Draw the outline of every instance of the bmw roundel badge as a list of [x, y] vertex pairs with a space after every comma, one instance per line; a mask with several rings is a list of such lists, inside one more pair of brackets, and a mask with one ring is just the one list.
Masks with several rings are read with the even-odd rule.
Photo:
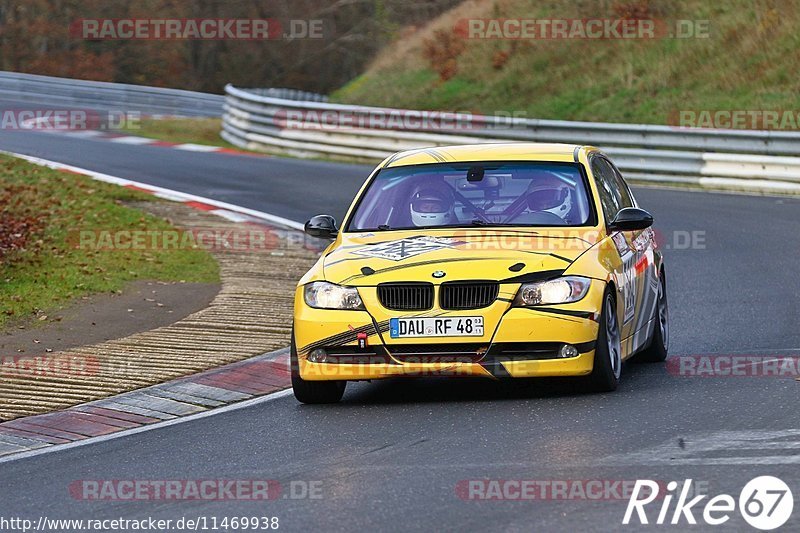
[[442, 278], [447, 274], [443, 271], [439, 270], [432, 272], [432, 276], [435, 278]]

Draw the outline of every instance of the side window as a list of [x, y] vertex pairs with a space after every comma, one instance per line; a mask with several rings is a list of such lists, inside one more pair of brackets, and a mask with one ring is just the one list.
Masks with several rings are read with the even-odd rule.
[[616, 177], [612, 168], [604, 159], [595, 156], [591, 163], [593, 173], [598, 187], [598, 191], [604, 214], [605, 221], [608, 222], [612, 220], [620, 209], [624, 207], [621, 195], [616, 184]]
[[620, 207], [635, 207], [635, 202], [632, 194], [627, 184], [623, 179], [621, 174], [614, 164], [607, 161], [603, 160], [604, 163], [611, 167], [614, 176], [614, 180], [617, 190], [619, 191], [622, 203]]

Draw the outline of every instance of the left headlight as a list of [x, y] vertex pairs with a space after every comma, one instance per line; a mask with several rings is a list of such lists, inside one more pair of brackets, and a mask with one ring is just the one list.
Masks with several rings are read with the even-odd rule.
[[318, 281], [306, 285], [304, 289], [304, 295], [305, 303], [311, 307], [323, 309], [364, 310], [363, 303], [356, 288], [352, 287], [345, 287], [328, 282]]
[[520, 306], [530, 306], [570, 303], [581, 300], [587, 293], [591, 283], [590, 279], [577, 276], [567, 276], [551, 280], [524, 284], [520, 288], [513, 304]]

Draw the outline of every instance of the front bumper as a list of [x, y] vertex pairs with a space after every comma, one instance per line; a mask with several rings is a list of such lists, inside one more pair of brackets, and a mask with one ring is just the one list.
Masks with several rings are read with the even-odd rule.
[[298, 361], [300, 374], [303, 379], [311, 381], [340, 380], [367, 380], [397, 377], [423, 377], [428, 376], [451, 377], [480, 377], [495, 378], [512, 377], [516, 378], [535, 377], [582, 376], [590, 374], [593, 367], [594, 349], [576, 357], [567, 359], [512, 361], [494, 362], [486, 365], [479, 363], [372, 363], [312, 363], [301, 357]]
[[[411, 344], [388, 338], [388, 322], [375, 320], [367, 311], [324, 310], [309, 308], [303, 301], [302, 288], [298, 289], [295, 300], [294, 331], [297, 350], [296, 362], [301, 378], [312, 381], [335, 380], [367, 380], [407, 376], [486, 377], [490, 378], [580, 376], [587, 375], [592, 372], [604, 283], [593, 283], [588, 295], [579, 302], [542, 309], [506, 307], [483, 339], [459, 338], [416, 340]], [[556, 357], [558, 346], [569, 344], [578, 347], [579, 355], [567, 358]], [[307, 359], [314, 351], [326, 353], [326, 362], [312, 362]], [[365, 342], [366, 346], [360, 347], [359, 342]], [[467, 314], [480, 314], [478, 310]]]

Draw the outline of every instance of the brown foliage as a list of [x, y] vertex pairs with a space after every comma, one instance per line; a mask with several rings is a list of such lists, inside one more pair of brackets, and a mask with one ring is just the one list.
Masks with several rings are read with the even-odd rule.
[[500, 70], [506, 64], [508, 60], [511, 55], [511, 50], [497, 50], [492, 57], [492, 67], [496, 70]]
[[[460, 0], [427, 0], [420, 2], [401, 0], [372, 1], [310, 0], [233, 1], [227, 0], [138, 0], [134, 2], [111, 2], [103, 0], [0, 0], [0, 70], [139, 84], [174, 87], [219, 93], [227, 82], [246, 87], [282, 86], [327, 93], [359, 75], [368, 61], [404, 26], [427, 23]], [[323, 38], [280, 38], [273, 40], [87, 40], [80, 36], [80, 19], [269, 19], [279, 23], [283, 31], [289, 31], [289, 20], [304, 22], [319, 20], [323, 22]]]
[[0, 262], [13, 252], [25, 249], [31, 238], [43, 230], [45, 215], [26, 206], [23, 199], [27, 193], [34, 192], [34, 188], [30, 186], [8, 185], [0, 191], [0, 205], [2, 209], [0, 213]]
[[457, 58], [462, 54], [465, 48], [465, 44], [463, 38], [452, 31], [442, 30], [435, 31], [433, 37], [429, 39], [425, 39], [423, 43], [423, 55], [428, 62], [431, 68], [439, 74], [440, 80], [445, 81], [449, 80], [457, 74], [458, 70]]
[[612, 11], [617, 18], [626, 19], [649, 19], [653, 14], [649, 0], [628, 0], [626, 1], [617, 1], [612, 6]]
[[70, 50], [58, 51], [45, 55], [36, 57], [26, 65], [26, 70], [38, 74], [79, 79], [85, 79], [99, 81], [113, 81], [114, 73], [113, 65], [114, 61], [113, 55], [107, 52], [98, 54], [93, 53], [81, 48]]

